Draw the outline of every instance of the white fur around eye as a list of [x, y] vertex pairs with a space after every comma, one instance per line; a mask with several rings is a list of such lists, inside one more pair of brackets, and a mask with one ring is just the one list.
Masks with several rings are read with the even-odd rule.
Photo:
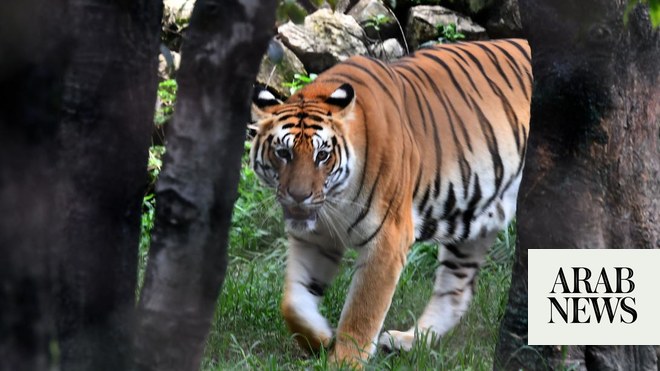
[[265, 90], [260, 91], [258, 95], [258, 99], [263, 100], [276, 100], [275, 96], [270, 92], [269, 91], [264, 89]]
[[336, 90], [330, 95], [330, 98], [337, 99], [344, 99], [348, 97], [347, 93], [344, 89], [340, 88]]

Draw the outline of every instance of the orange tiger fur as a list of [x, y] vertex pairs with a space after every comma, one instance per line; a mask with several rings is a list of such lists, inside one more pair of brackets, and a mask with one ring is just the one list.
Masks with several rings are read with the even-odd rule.
[[257, 134], [250, 154], [253, 167], [263, 181], [277, 190], [277, 197], [283, 207], [289, 238], [287, 272], [282, 309], [286, 322], [304, 347], [329, 346], [334, 335], [329, 323], [317, 311], [324, 290], [333, 279], [345, 250], [351, 246], [360, 251], [356, 269], [337, 329], [333, 355], [338, 361], [367, 359], [378, 345], [408, 350], [416, 340], [414, 327], [406, 331], [388, 331], [378, 337], [411, 244], [416, 240], [430, 240], [441, 244], [434, 293], [417, 325], [420, 332], [442, 335], [458, 321], [470, 301], [476, 274], [497, 232], [506, 227], [515, 213], [515, 205], [527, 143], [532, 83], [529, 46], [525, 40], [507, 40], [451, 44], [422, 50], [389, 65], [367, 57], [354, 57], [322, 73], [315, 81], [282, 103], [265, 90], [256, 90], [253, 108]]

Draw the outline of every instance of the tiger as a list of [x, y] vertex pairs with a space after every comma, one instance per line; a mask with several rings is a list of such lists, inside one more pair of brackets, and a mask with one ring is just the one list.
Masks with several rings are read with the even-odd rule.
[[[266, 186], [272, 187], [282, 208], [288, 241], [285, 280], [281, 311], [287, 326], [303, 348], [314, 352], [324, 347], [336, 362], [364, 363], [380, 347], [393, 351], [409, 351], [416, 342], [438, 339], [456, 324], [467, 309], [475, 288], [475, 279], [498, 232], [507, 227], [514, 216], [528, 139], [532, 85], [531, 54], [529, 44], [523, 39], [505, 39], [492, 41], [462, 42], [426, 48], [388, 64], [367, 56], [354, 56], [324, 71], [312, 82], [282, 102], [265, 87], [255, 87], [252, 106], [253, 141], [249, 156], [252, 169]], [[420, 240], [438, 244], [438, 264], [431, 298], [415, 325], [405, 331], [381, 331], [411, 245]], [[337, 273], [344, 254], [350, 248], [357, 250], [354, 272], [335, 332], [318, 307], [325, 291]]]

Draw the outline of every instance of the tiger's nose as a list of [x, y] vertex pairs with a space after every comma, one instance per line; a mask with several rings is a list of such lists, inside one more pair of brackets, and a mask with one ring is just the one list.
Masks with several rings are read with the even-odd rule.
[[291, 199], [300, 204], [309, 199], [312, 197], [313, 192], [306, 193], [303, 191], [292, 190], [289, 188], [287, 188], [287, 193]]

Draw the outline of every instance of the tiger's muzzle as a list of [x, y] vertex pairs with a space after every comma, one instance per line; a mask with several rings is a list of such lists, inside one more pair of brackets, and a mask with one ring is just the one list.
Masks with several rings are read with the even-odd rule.
[[317, 218], [317, 213], [323, 204], [325, 198], [321, 195], [316, 195], [312, 192], [304, 194], [293, 192], [289, 189], [278, 192], [278, 200], [282, 207], [285, 220], [292, 226], [299, 229], [308, 229], [313, 228]]

